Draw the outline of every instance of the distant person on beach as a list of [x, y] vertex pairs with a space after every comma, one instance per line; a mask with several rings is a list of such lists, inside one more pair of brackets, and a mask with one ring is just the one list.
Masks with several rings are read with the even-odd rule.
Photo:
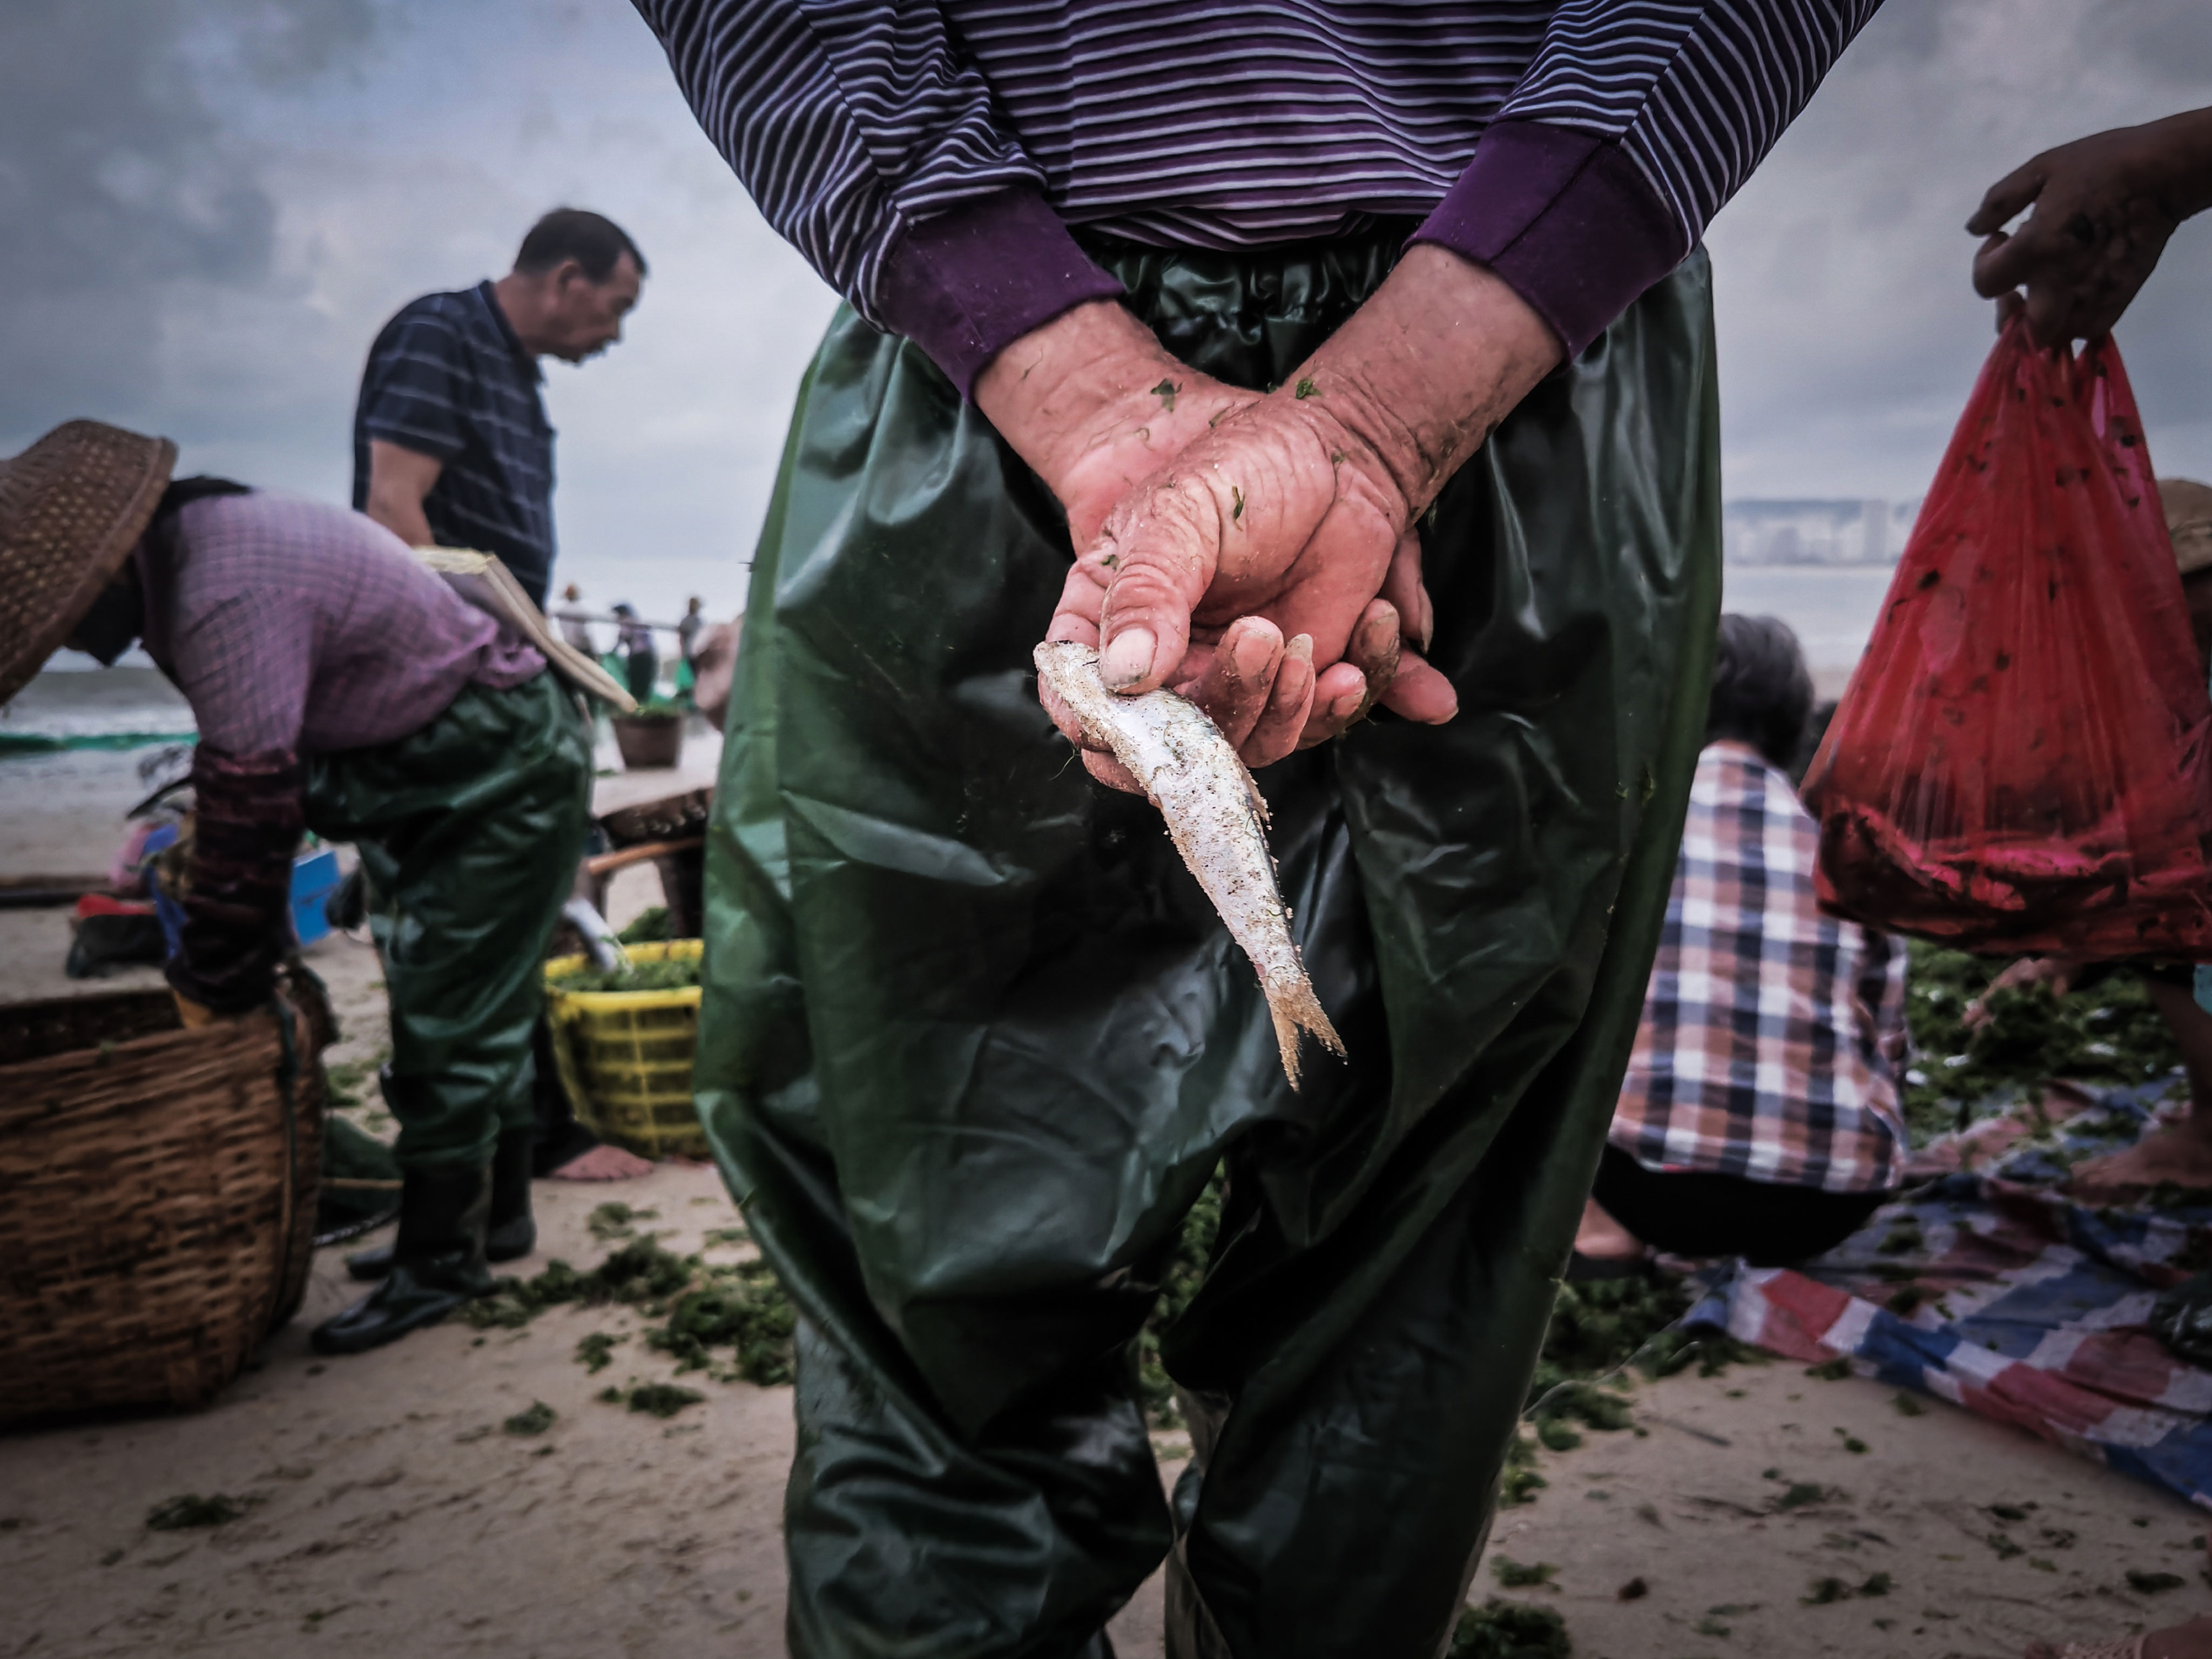
[[530, 1202], [533, 1064], [530, 1036], [544, 1006], [541, 960], [574, 877], [592, 778], [590, 726], [542, 656], [417, 563], [402, 542], [359, 514], [205, 478], [170, 482], [175, 446], [89, 421], [67, 422], [0, 466], [0, 573], [26, 601], [15, 636], [0, 645], [0, 702], [11, 696], [64, 644], [111, 664], [137, 641], [190, 702], [199, 733], [191, 766], [195, 826], [181, 897], [186, 921], [167, 975], [187, 1026], [237, 1017], [269, 1006], [289, 941], [292, 860], [304, 830], [359, 848], [391, 1012], [392, 1058], [381, 1079], [403, 1178], [398, 1234], [378, 1289], [313, 1332], [318, 1352], [349, 1354], [390, 1342], [492, 1287], [487, 1261], [529, 1255], [536, 1237]]
[[1818, 1255], [1852, 1233], [1901, 1183], [1905, 1140], [1894, 1066], [1903, 1047], [1904, 946], [1887, 935], [1821, 914], [1813, 890], [1819, 827], [1797, 799], [1790, 769], [1813, 713], [1813, 685], [1795, 634], [1777, 618], [1722, 617], [1711, 700], [1668, 906], [1636, 1042], [1570, 1273], [1590, 1278], [1634, 1270], [1651, 1248], [1686, 1257], [1742, 1256], [1764, 1266]]
[[570, 583], [563, 589], [562, 598], [564, 608], [559, 615], [562, 639], [589, 660], [597, 661], [599, 654], [588, 623], [579, 612], [582, 601], [582, 592], [577, 584]]
[[641, 621], [634, 607], [627, 603], [617, 603], [612, 611], [620, 623], [617, 646], [629, 690], [636, 702], [643, 704], [653, 696], [659, 666], [651, 626]]
[[686, 611], [677, 629], [680, 661], [688, 667], [693, 665], [700, 635], [708, 626], [703, 612], [703, 600], [696, 595], [689, 599]]
[[464, 290], [428, 294], [404, 307], [379, 333], [364, 370], [355, 422], [354, 505], [407, 543], [472, 549], [498, 556], [536, 605], [544, 606], [555, 556], [553, 436], [540, 397], [543, 356], [579, 364], [618, 342], [624, 320], [638, 301], [647, 264], [626, 232], [598, 214], [563, 207], [547, 214], [526, 234], [509, 275]]

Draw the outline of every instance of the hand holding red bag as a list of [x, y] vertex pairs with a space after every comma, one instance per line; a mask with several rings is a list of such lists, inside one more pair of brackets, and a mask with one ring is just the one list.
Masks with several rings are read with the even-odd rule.
[[2036, 349], [2016, 319], [1984, 365], [1903, 556], [1868, 647], [1806, 780], [1804, 799], [1822, 828], [1817, 887], [1823, 907], [1853, 920], [1978, 951], [2212, 959], [2212, 891], [2206, 832], [2212, 830], [2211, 709], [2135, 404], [2118, 353], [2108, 337], [2073, 356]]

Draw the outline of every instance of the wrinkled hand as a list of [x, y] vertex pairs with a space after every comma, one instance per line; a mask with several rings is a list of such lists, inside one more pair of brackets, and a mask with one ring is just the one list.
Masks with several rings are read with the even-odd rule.
[[1981, 996], [1971, 1001], [1962, 1013], [1961, 1025], [1970, 1032], [1980, 1030], [1992, 1017], [1987, 1005], [1990, 998], [2001, 990], [2029, 991], [2038, 986], [2047, 987], [2054, 999], [2063, 1000], [2087, 963], [2083, 959], [2059, 957], [2017, 958], [1992, 980]]
[[[1073, 566], [1047, 638], [1105, 647], [1100, 668], [1109, 688], [1133, 692], [1165, 684], [1205, 707], [1249, 767], [1261, 767], [1338, 733], [1377, 701], [1416, 720], [1448, 720], [1457, 708], [1449, 684], [1407, 647], [1425, 646], [1433, 617], [1419, 580], [1419, 544], [1411, 528], [1412, 506], [1381, 459], [1317, 398], [1298, 398], [1293, 388], [1252, 402], [1231, 412], [1113, 507], [1093, 544]], [[1085, 758], [1094, 775], [1126, 789], [1135, 782], [1109, 756], [1092, 750]], [[1079, 742], [1078, 723], [1047, 697], [1057, 724]]]
[[[1199, 702], [1255, 768], [1333, 735], [1379, 700], [1409, 719], [1440, 723], [1457, 708], [1450, 684], [1419, 659], [1433, 628], [1413, 522], [1501, 418], [1559, 361], [1561, 346], [1549, 327], [1504, 281], [1461, 257], [1426, 245], [1410, 249], [1387, 282], [1279, 392], [1260, 399], [1192, 374], [1118, 305], [1082, 306], [1015, 342], [987, 368], [974, 389], [978, 406], [1066, 505], [1078, 554], [1048, 638], [1098, 645], [1109, 685], [1131, 695], [1168, 684]], [[1103, 781], [1132, 789], [1135, 781], [1106, 753], [1085, 750], [1085, 765]], [[1079, 744], [1073, 721], [1046, 698], [1056, 723]]]
[[[2212, 125], [2201, 113], [2093, 135], [2041, 154], [1990, 187], [1966, 229], [1986, 238], [1972, 262], [1976, 292], [2001, 301], [1999, 327], [2024, 308], [2031, 334], [2039, 345], [2051, 347], [2109, 333], [2155, 267], [2170, 235], [2181, 221], [2212, 204]], [[2033, 213], [2017, 230], [2007, 234], [2003, 225], [2033, 204]]]
[[188, 1030], [203, 1029], [228, 1017], [220, 1015], [205, 1005], [187, 997], [172, 988], [172, 996], [183, 1028]]

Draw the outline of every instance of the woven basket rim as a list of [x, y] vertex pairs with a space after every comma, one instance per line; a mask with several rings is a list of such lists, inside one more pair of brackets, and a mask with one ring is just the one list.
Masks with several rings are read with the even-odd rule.
[[[183, 1027], [155, 1032], [106, 1045], [105, 1056], [100, 1045], [72, 1048], [31, 1059], [0, 1063], [0, 1078], [24, 1079], [59, 1071], [111, 1065], [117, 1057], [136, 1057], [163, 1047], [185, 1048], [235, 1043], [241, 1034], [267, 1024], [271, 1028], [266, 1035], [274, 1037], [274, 1014], [266, 1010], [253, 1010], [240, 1018], [198, 1027]], [[0, 1106], [0, 1116], [5, 1114], [5, 1106]]]

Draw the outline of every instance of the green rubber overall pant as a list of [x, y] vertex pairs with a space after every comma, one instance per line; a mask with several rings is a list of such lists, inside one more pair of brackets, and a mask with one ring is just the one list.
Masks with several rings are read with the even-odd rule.
[[[1455, 477], [1421, 526], [1437, 665], [1456, 684], [1461, 712], [1441, 728], [1381, 717], [1258, 774], [1297, 942], [1349, 1058], [1310, 1054], [1304, 1091], [1286, 1085], [1255, 974], [1178, 859], [1152, 805], [1094, 784], [1037, 706], [1030, 664], [1073, 555], [1054, 499], [917, 348], [841, 313], [803, 384], [758, 552], [710, 840], [698, 1104], [731, 1187], [799, 1309], [797, 1453], [787, 1496], [790, 1650], [801, 1659], [1048, 1659], [1109, 1652], [1101, 1626], [1170, 1553], [1170, 1653], [1265, 1659], [1432, 1659], [1460, 1607], [1637, 1026], [1704, 723], [1719, 582], [1717, 414], [1707, 261], [1700, 252], [1533, 393]], [[1103, 247], [1135, 312], [1191, 368], [1251, 388], [1277, 385], [1381, 283], [1402, 234], [1242, 255]], [[1218, 1255], [1163, 1354], [1193, 1407], [1198, 1457], [1164, 1498], [1128, 1355], [1186, 1211], [1224, 1159], [1229, 1180]]]
[[586, 825], [592, 767], [590, 728], [570, 693], [550, 671], [509, 690], [471, 684], [428, 726], [386, 745], [313, 757], [306, 791], [307, 824], [325, 839], [356, 842], [369, 883], [371, 928], [382, 963], [390, 1005], [392, 1053], [386, 1101], [400, 1127], [394, 1152], [404, 1167], [483, 1162], [502, 1130], [532, 1124], [532, 1030], [544, 1005], [543, 960], [562, 903], [571, 890]]

